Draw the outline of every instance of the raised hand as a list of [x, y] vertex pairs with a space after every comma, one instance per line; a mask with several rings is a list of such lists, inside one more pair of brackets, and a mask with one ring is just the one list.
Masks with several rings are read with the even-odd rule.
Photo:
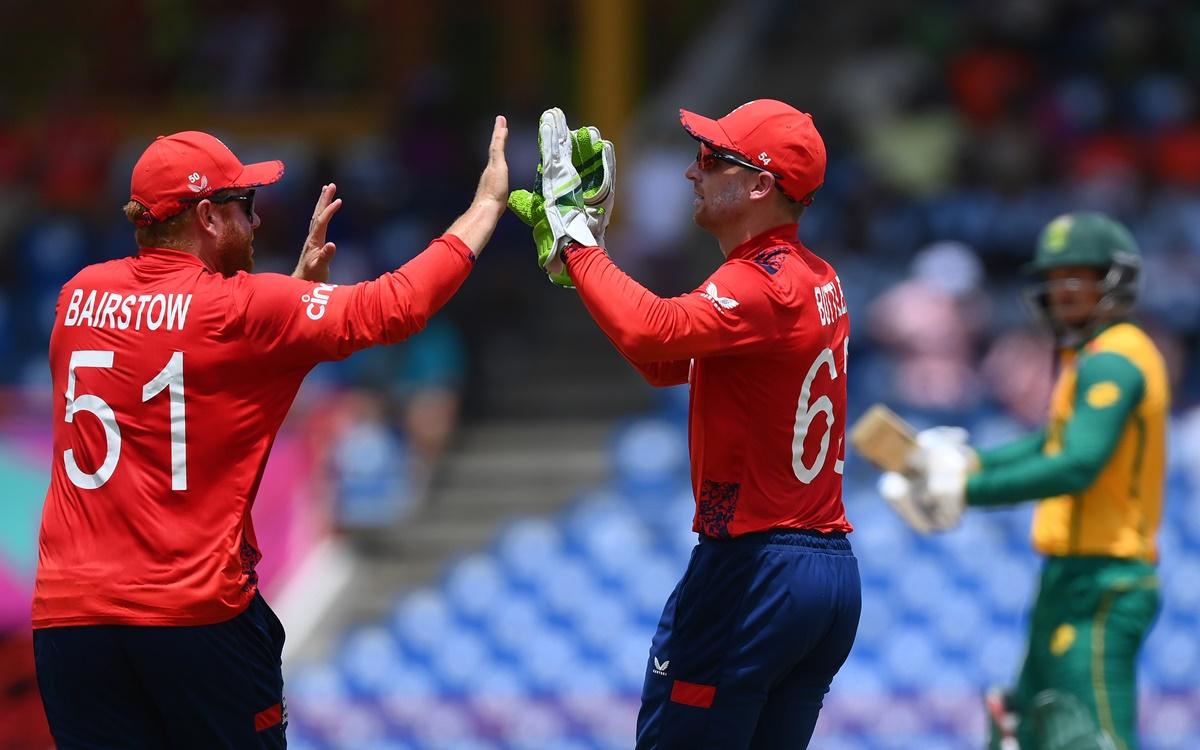
[[317, 282], [327, 282], [329, 278], [329, 270], [331, 261], [336, 249], [335, 243], [326, 241], [328, 226], [334, 214], [340, 209], [343, 201], [339, 198], [335, 199], [336, 185], [332, 183], [323, 186], [310, 221], [309, 231], [301, 250], [294, 277]]
[[477, 258], [491, 237], [497, 223], [504, 212], [508, 195], [508, 169], [505, 152], [508, 130], [506, 118], [501, 115], [496, 117], [488, 149], [488, 161], [481, 174], [474, 199], [465, 213], [448, 228], [447, 233], [458, 237]]
[[507, 122], [505, 116], [497, 116], [495, 121], [488, 152], [488, 161], [481, 175], [474, 201], [496, 209], [497, 217], [502, 214], [508, 198], [509, 186], [509, 176], [505, 153], [505, 148], [508, 135]]

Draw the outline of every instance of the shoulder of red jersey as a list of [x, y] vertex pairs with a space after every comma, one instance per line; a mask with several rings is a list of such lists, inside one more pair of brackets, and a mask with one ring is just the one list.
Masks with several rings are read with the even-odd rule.
[[799, 243], [776, 242], [744, 258], [741, 262], [756, 267], [769, 276], [775, 277], [786, 267], [791, 265], [800, 273], [817, 277], [831, 276], [835, 273], [831, 265]]
[[82, 268], [63, 284], [63, 289], [70, 287], [76, 287], [82, 284], [106, 280], [116, 275], [127, 273], [132, 262], [132, 258], [126, 257], [90, 264]]

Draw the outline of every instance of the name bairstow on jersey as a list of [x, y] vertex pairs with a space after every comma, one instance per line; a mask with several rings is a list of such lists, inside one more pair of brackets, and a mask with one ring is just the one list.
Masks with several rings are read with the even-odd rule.
[[125, 295], [104, 290], [97, 299], [98, 290], [89, 290], [86, 295], [83, 289], [74, 289], [71, 294], [63, 322], [63, 326], [83, 326], [124, 330], [131, 328], [137, 331], [144, 330], [157, 330], [161, 328], [170, 331], [183, 329], [193, 294], [153, 294]]
[[822, 326], [831, 324], [847, 313], [847, 309], [839, 278], [835, 276], [834, 280], [814, 289], [815, 298]]

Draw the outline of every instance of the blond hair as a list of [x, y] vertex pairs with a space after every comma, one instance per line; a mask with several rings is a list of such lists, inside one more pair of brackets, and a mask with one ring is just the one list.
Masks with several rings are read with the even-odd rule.
[[[179, 242], [185, 223], [183, 219], [188, 211], [181, 212], [162, 221], [155, 220], [149, 214], [149, 209], [138, 201], [130, 200], [123, 208], [126, 218], [136, 226], [135, 239], [139, 247], [175, 247]], [[149, 219], [149, 223], [145, 223]]]

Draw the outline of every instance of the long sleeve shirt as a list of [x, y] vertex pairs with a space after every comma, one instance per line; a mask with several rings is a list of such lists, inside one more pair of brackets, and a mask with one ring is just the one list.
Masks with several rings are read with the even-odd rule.
[[1133, 323], [1119, 322], [1104, 329], [1076, 351], [1064, 351], [1046, 428], [1020, 440], [980, 454], [980, 470], [967, 479], [967, 503], [973, 506], [999, 505], [1039, 498], [1032, 531], [1035, 548], [1047, 555], [1097, 555], [1155, 560], [1157, 556], [1155, 537], [1161, 519], [1165, 461], [1166, 420], [1169, 408], [1169, 387], [1163, 360], [1149, 337]]
[[849, 322], [840, 284], [833, 267], [797, 242], [795, 223], [763, 233], [738, 246], [712, 275], [691, 293], [668, 299], [658, 297], [624, 274], [600, 248], [574, 248], [567, 253], [568, 270], [588, 311], [621, 354], [654, 386], [690, 383], [689, 436], [692, 484], [697, 506], [693, 527], [699, 533], [718, 538], [777, 528], [809, 529], [824, 532], [850, 532], [842, 499], [846, 391], [845, 380]]
[[49, 351], [55, 397], [52, 475], [43, 512], [33, 610], [33, 627], [107, 624], [196, 625], [225, 621], [244, 610], [257, 589], [255, 566], [260, 558], [250, 512], [274, 438], [306, 374], [320, 361], [339, 359], [367, 346], [396, 342], [416, 332], [457, 290], [475, 263], [470, 250], [455, 236], [445, 235], [404, 266], [374, 280], [344, 287], [275, 274], [238, 274], [228, 278], [209, 271], [197, 257], [176, 250], [143, 248], [137, 256], [86, 267], [61, 288]]

